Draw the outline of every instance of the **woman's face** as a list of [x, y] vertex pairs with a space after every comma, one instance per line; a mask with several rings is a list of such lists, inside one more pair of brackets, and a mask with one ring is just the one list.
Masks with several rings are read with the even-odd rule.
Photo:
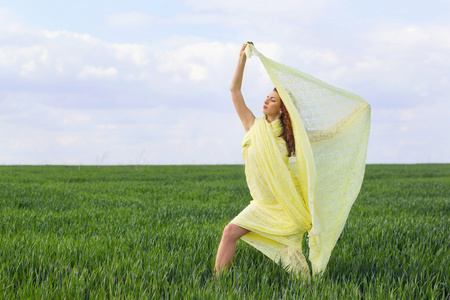
[[263, 113], [268, 116], [275, 117], [280, 115], [281, 107], [281, 99], [277, 92], [276, 91], [272, 91], [267, 97], [264, 103], [263, 109]]

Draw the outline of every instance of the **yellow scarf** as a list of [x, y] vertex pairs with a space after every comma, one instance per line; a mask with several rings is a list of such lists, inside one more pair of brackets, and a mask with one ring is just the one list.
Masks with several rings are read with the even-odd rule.
[[370, 106], [364, 99], [352, 93], [330, 85], [309, 75], [269, 59], [256, 50], [253, 44], [246, 46], [246, 57], [257, 56], [261, 61], [279, 94], [290, 115], [296, 147], [295, 156], [290, 158], [287, 165], [294, 179], [299, 178], [297, 189], [301, 197], [295, 194], [288, 172], [274, 149], [274, 139], [269, 137], [267, 124], [254, 124], [262, 128], [253, 136], [258, 137], [258, 142], [252, 141], [258, 149], [256, 157], [249, 156], [245, 159], [248, 166], [247, 176], [252, 176], [252, 173], [259, 172], [271, 189], [277, 200], [296, 225], [308, 227], [312, 225], [308, 232], [310, 249], [309, 253], [313, 274], [320, 274], [326, 267], [333, 249], [345, 225], [347, 217], [360, 189], [364, 175], [366, 154], [370, 124]]

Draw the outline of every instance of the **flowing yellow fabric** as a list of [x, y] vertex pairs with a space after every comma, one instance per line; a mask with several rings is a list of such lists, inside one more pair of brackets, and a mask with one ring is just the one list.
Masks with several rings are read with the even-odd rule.
[[247, 183], [254, 201], [231, 222], [252, 231], [242, 238], [275, 261], [280, 261], [291, 270], [299, 272], [305, 276], [309, 274], [307, 263], [302, 253], [301, 244], [303, 234], [308, 230], [309, 246], [309, 259], [311, 263], [313, 276], [319, 274], [325, 270], [332, 251], [342, 231], [351, 208], [359, 192], [364, 175], [366, 154], [370, 124], [370, 105], [362, 98], [354, 94], [327, 84], [311, 76], [267, 58], [257, 51], [253, 45], [247, 45], [246, 50], [247, 57], [254, 55], [259, 57], [290, 114], [294, 134], [296, 150], [295, 156], [287, 157], [286, 145], [279, 135], [283, 130], [281, 124], [268, 123], [265, 119], [258, 119], [246, 135], [243, 144], [243, 154], [246, 166]]

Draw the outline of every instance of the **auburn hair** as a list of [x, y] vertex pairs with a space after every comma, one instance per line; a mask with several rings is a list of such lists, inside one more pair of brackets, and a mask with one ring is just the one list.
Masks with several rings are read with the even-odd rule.
[[[295, 142], [292, 125], [291, 120], [289, 113], [280, 96], [281, 104], [281, 112], [280, 120], [282, 123], [284, 128], [284, 132], [281, 136], [286, 143], [289, 156], [294, 156], [295, 154]], [[272, 90], [278, 93], [276, 87]]]

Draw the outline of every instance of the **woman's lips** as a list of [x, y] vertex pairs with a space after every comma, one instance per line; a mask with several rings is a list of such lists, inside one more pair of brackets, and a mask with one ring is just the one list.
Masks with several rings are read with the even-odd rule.
[[268, 106], [263, 106], [264, 109], [268, 108], [266, 107]]

